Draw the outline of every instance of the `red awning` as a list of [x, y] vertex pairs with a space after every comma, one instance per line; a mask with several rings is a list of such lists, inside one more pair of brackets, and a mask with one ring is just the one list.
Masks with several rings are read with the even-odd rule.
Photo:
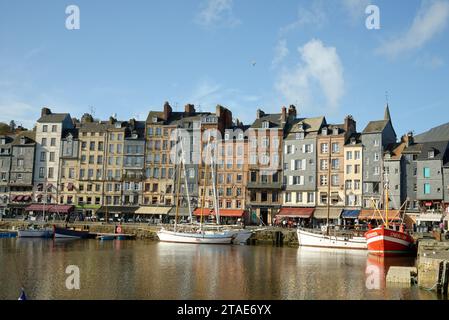
[[73, 212], [74, 207], [73, 205], [53, 205], [48, 211], [48, 212], [55, 213], [70, 213], [72, 210]]
[[15, 199], [15, 201], [19, 202], [23, 200], [24, 196], [20, 195], [16, 197], [18, 198]]
[[14, 195], [10, 197], [12, 198], [9, 200], [14, 201], [16, 201], [14, 200], [18, 197]]
[[277, 215], [275, 216], [282, 218], [311, 218], [311, 217], [315, 210], [315, 208], [281, 208]]
[[[243, 216], [245, 211], [240, 209], [221, 209], [220, 208], [219, 213], [221, 217], [241, 217]], [[194, 210], [194, 215], [198, 216], [202, 216], [200, 215], [203, 214], [203, 216], [214, 215], [215, 215], [215, 211], [214, 209], [204, 208], [202, 214], [201, 212], [201, 208], [198, 208]]]
[[[44, 204], [31, 204], [25, 208], [25, 211], [44, 211]], [[52, 206], [53, 205], [45, 205], [45, 210], [48, 211]]]

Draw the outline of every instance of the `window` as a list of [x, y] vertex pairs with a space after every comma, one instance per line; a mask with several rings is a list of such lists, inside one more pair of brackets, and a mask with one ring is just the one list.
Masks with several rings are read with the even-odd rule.
[[351, 151], [347, 151], [346, 154], [346, 160], [352, 160], [352, 158], [353, 152]]
[[266, 129], [269, 128], [269, 122], [268, 121], [264, 121], [262, 124], [262, 128]]
[[345, 183], [345, 187], [347, 190], [351, 190], [352, 188], [352, 180], [346, 180]]
[[307, 202], [309, 203], [313, 203], [315, 198], [314, 195], [314, 193], [312, 192], [308, 192], [307, 195]]
[[322, 159], [320, 161], [320, 169], [323, 170], [327, 170], [328, 168], [328, 160]]
[[340, 147], [339, 143], [332, 143], [332, 153], [339, 153], [340, 151]]
[[424, 184], [424, 194], [428, 195], [429, 194], [431, 193], [431, 187], [429, 183], [425, 183], [427, 184]]
[[423, 170], [424, 172], [423, 171], [424, 178], [430, 178], [430, 168], [425, 167]]
[[339, 170], [340, 166], [339, 165], [339, 159], [332, 159], [332, 170]]
[[41, 162], [45, 162], [46, 160], [46, 152], [41, 152], [40, 156], [40, 160]]
[[374, 161], [379, 161], [379, 154], [378, 153], [374, 153]]
[[95, 142], [91, 141], [93, 142], [90, 142], [89, 149], [90, 151], [94, 151], [95, 149]]
[[57, 132], [57, 125], [52, 125], [52, 132]]
[[50, 152], [49, 162], [50, 160], [50, 162], [54, 162], [55, 160], [55, 152]]
[[303, 196], [302, 192], [296, 192], [296, 203], [302, 203], [303, 201]]
[[321, 175], [320, 178], [320, 185], [323, 186], [327, 186], [327, 176], [325, 175]]
[[292, 202], [291, 195], [290, 191], [289, 193], [288, 191], [285, 195], [285, 201], [288, 202]]
[[355, 165], [354, 168], [354, 174], [359, 174], [361, 172], [360, 167], [360, 165]]
[[304, 138], [304, 132], [297, 132], [295, 136], [296, 140], [303, 140]]
[[320, 202], [323, 204], [327, 204], [328, 200], [327, 193], [321, 193], [320, 196]]
[[346, 172], [347, 174], [351, 174], [352, 172], [352, 165], [347, 165], [346, 168]]
[[377, 166], [378, 167], [374, 167], [374, 175], [380, 175], [380, 168]]
[[356, 160], [360, 160], [361, 158], [361, 152], [359, 151], [355, 151], [354, 154], [354, 159]]
[[267, 192], [262, 192], [261, 195], [261, 202], [267, 202], [268, 198], [268, 196]]
[[44, 167], [40, 167], [39, 170], [39, 178], [44, 178], [45, 176], [45, 169]]
[[374, 146], [376, 146], [376, 147], [380, 146], [380, 144], [379, 140], [375, 139], [377, 140], [374, 140]]
[[42, 130], [44, 132], [48, 132], [48, 125], [43, 125]]
[[51, 146], [56, 146], [56, 138], [51, 138]]
[[328, 153], [328, 144], [326, 143], [322, 143], [320, 149], [321, 149], [321, 153]]
[[360, 180], [354, 180], [354, 190], [360, 190], [360, 184], [361, 184]]
[[48, 170], [48, 178], [51, 179], [54, 177], [54, 169], [53, 167], [49, 167]]
[[332, 175], [331, 178], [332, 182], [332, 186], [338, 186], [339, 184], [339, 176], [337, 175]]
[[41, 143], [42, 146], [46, 146], [47, 144], [47, 139], [46, 138], [42, 138]]

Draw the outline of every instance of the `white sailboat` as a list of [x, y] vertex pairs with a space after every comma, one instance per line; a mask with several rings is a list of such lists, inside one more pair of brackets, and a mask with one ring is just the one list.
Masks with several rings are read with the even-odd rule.
[[[300, 246], [323, 248], [346, 249], [350, 249], [367, 250], [367, 241], [363, 234], [359, 234], [349, 231], [342, 231], [330, 230], [329, 224], [330, 210], [330, 196], [331, 192], [330, 188], [330, 184], [328, 181], [327, 214], [327, 222], [322, 231], [320, 230], [297, 228], [298, 242]], [[331, 152], [329, 152], [328, 167], [328, 178], [331, 174]], [[329, 138], [329, 146], [332, 146], [332, 138]]]
[[[184, 226], [187, 228], [178, 229], [178, 222], [177, 224], [179, 209], [179, 195], [181, 179], [181, 165], [184, 170], [184, 176], [186, 176], [184, 161], [184, 153], [181, 149], [181, 164], [178, 168], [178, 181], [176, 199], [176, 212], [174, 228], [173, 230], [163, 229], [157, 232], [158, 237], [160, 241], [165, 242], [185, 243], [202, 244], [231, 244], [234, 238], [235, 238], [234, 233], [230, 233], [221, 231], [209, 230], [204, 230], [203, 225], [203, 215], [201, 215], [201, 222], [198, 229], [195, 225]], [[188, 196], [190, 221], [192, 221], [192, 213], [190, 203], [190, 199]], [[207, 173], [207, 165], [206, 163], [204, 185], [203, 191], [205, 189]], [[202, 201], [202, 209], [204, 206], [205, 190]], [[187, 180], [185, 178], [186, 188], [188, 190]]]

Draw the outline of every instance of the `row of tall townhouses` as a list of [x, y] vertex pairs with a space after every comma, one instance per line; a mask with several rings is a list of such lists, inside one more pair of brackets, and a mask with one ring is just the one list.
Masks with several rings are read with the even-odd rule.
[[66, 213], [73, 210], [86, 217], [93, 216], [109, 219], [125, 214], [169, 221], [175, 214], [186, 220], [191, 211], [195, 217], [212, 218], [218, 214], [222, 219], [236, 219], [245, 216], [246, 222], [270, 224], [278, 218], [294, 217], [318, 226], [329, 217], [337, 224], [345, 211], [352, 219], [361, 211], [360, 217], [370, 218], [374, 207], [385, 208], [384, 185], [389, 187], [389, 208], [395, 212], [402, 209], [419, 224], [437, 223], [448, 210], [449, 196], [449, 123], [414, 137], [411, 132], [397, 139], [388, 105], [383, 119], [369, 122], [362, 132], [358, 132], [353, 117], [348, 115], [341, 124], [329, 124], [325, 117], [304, 118], [297, 114], [296, 106], [282, 107], [279, 113], [267, 113], [257, 109], [255, 122], [247, 126], [232, 118], [232, 111], [217, 105], [215, 112], [197, 112], [192, 104], [187, 104], [184, 110], [174, 112], [168, 102], [161, 111], [150, 111], [146, 121], [120, 121], [112, 117], [106, 121], [97, 120], [87, 113], [80, 120], [74, 119], [67, 113], [52, 113], [50, 109], [43, 108], [34, 130], [0, 136], [0, 212], [15, 215], [30, 211], [46, 210], [55, 213]]

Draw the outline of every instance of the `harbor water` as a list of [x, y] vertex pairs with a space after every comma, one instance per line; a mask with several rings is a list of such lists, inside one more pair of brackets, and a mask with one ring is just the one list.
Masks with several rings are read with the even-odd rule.
[[[321, 249], [263, 246], [236, 246], [173, 244], [142, 240], [132, 241], [18, 239], [0, 239], [0, 299], [17, 299], [23, 285], [29, 299], [226, 299], [250, 300], [255, 299], [340, 299], [361, 300], [372, 299], [437, 299], [437, 294], [415, 287], [386, 286], [385, 279], [389, 266], [414, 266], [414, 259], [402, 258], [383, 259], [371, 257], [364, 251], [340, 251]], [[79, 289], [67, 286], [68, 278], [74, 276], [73, 265], [79, 272]]]

